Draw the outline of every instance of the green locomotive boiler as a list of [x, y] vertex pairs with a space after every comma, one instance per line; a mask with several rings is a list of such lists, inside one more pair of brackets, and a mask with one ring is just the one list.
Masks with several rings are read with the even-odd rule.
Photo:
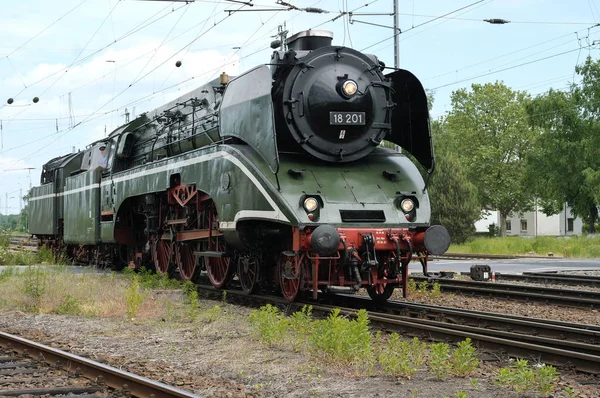
[[30, 233], [37, 236], [41, 244], [66, 252], [77, 260], [101, 266], [151, 266], [159, 273], [177, 274], [182, 280], [195, 280], [203, 270], [216, 288], [223, 288], [234, 281], [248, 294], [259, 289], [278, 289], [287, 300], [294, 301], [299, 291], [326, 292], [366, 288], [373, 300], [385, 301], [399, 285], [405, 294], [409, 261], [417, 258], [426, 270], [428, 254], [442, 254], [449, 247], [450, 237], [443, 226], [429, 226], [430, 204], [425, 183], [415, 164], [404, 154], [379, 146], [384, 139], [400, 146], [426, 169], [432, 172], [434, 163], [426, 95], [419, 79], [404, 69], [383, 75], [384, 65], [374, 56], [333, 44], [330, 31], [303, 31], [287, 39], [287, 50], [274, 52], [268, 65], [261, 65], [230, 80], [225, 74], [189, 93], [116, 129], [105, 139], [90, 144], [85, 150], [53, 159], [43, 166], [40, 186], [33, 188], [30, 203]]

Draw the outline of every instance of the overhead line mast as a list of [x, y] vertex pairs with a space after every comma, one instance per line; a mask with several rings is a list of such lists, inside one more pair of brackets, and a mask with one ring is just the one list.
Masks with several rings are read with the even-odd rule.
[[393, 15], [394, 39], [394, 68], [399, 69], [399, 36], [398, 31], [399, 33], [398, 22], [398, 0], [393, 0]]

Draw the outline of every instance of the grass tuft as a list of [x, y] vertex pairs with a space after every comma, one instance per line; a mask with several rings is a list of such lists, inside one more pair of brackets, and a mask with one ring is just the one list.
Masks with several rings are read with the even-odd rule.
[[528, 255], [531, 253], [542, 256], [547, 256], [550, 252], [555, 256], [571, 257], [578, 258], [596, 258], [600, 257], [600, 237], [592, 236], [576, 236], [558, 237], [542, 236], [533, 238], [516, 236], [514, 237], [476, 238], [461, 245], [451, 245], [448, 251], [450, 253], [475, 253], [516, 255]]

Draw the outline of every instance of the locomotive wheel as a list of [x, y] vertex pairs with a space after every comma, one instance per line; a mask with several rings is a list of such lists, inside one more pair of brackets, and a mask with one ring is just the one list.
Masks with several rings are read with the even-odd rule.
[[288, 256], [282, 253], [280, 257], [278, 266], [279, 282], [282, 295], [286, 300], [291, 302], [295, 300], [300, 288], [302, 275], [301, 266], [298, 259], [298, 255], [292, 256]]
[[180, 243], [175, 245], [175, 260], [178, 267], [179, 273], [181, 280], [186, 281], [194, 281], [197, 276], [197, 261], [194, 255], [194, 245], [190, 243]]
[[171, 260], [173, 249], [172, 244], [170, 241], [159, 239], [154, 238], [152, 242], [151, 249], [152, 258], [155, 266], [156, 273], [160, 275], [169, 274], [172, 269], [171, 264]]
[[[205, 257], [206, 268], [209, 279], [211, 283], [215, 288], [220, 289], [226, 287], [228, 283], [232, 280], [234, 272], [234, 268], [231, 263], [230, 259], [226, 257], [219, 258], [211, 257]], [[225, 252], [225, 244], [221, 241], [212, 244], [212, 250], [216, 251]]]
[[257, 285], [259, 271], [258, 262], [256, 258], [251, 256], [240, 256], [238, 259], [238, 277], [243, 291], [247, 294], [253, 293], [257, 290], [258, 284]]

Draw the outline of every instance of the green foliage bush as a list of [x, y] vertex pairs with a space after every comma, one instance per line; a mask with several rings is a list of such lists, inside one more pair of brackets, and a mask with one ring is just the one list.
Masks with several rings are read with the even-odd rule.
[[251, 312], [250, 317], [250, 322], [255, 331], [264, 343], [270, 346], [283, 340], [287, 325], [284, 315], [275, 307], [269, 304]]
[[452, 370], [452, 366], [450, 362], [450, 349], [449, 344], [443, 343], [430, 344], [430, 356], [428, 364], [430, 368], [430, 373], [434, 374], [438, 380], [443, 380], [447, 378]]
[[137, 277], [140, 287], [151, 289], [179, 289], [183, 285], [175, 279], [171, 278], [166, 274], [160, 275], [144, 267], [141, 267], [138, 272], [130, 268], [123, 268], [123, 274], [130, 277]]
[[477, 369], [479, 362], [476, 352], [476, 348], [472, 346], [470, 337], [459, 343], [453, 351], [451, 358], [452, 372], [456, 375], [462, 377], [468, 376]]
[[519, 359], [510, 367], [501, 368], [498, 372], [497, 377], [497, 384], [501, 386], [510, 387], [517, 392], [535, 391], [544, 394], [549, 394], [555, 390], [559, 374], [553, 366], [544, 365], [533, 366], [529, 366], [528, 360]]
[[24, 294], [32, 300], [32, 309], [36, 310], [40, 308], [42, 300], [47, 288], [46, 279], [47, 281], [47, 273], [38, 266], [30, 266], [24, 273], [25, 280], [24, 285]]
[[479, 364], [476, 352], [469, 339], [462, 341], [450, 356], [450, 347], [446, 343], [432, 344], [428, 350], [427, 344], [415, 338], [408, 342], [395, 332], [385, 338], [378, 331], [373, 339], [369, 325], [368, 313], [364, 310], [359, 310], [354, 319], [341, 316], [339, 309], [335, 309], [326, 319], [312, 320], [312, 307], [304, 306], [302, 310], [287, 318], [275, 307], [267, 305], [250, 313], [250, 323], [255, 333], [263, 343], [272, 346], [290, 347], [294, 350], [306, 349], [317, 358], [332, 363], [353, 364], [371, 374], [377, 369], [388, 375], [395, 377], [410, 377], [423, 368], [428, 357], [430, 370], [439, 379], [446, 379], [451, 373], [460, 376], [465, 376], [473, 372]]
[[190, 281], [186, 281], [183, 285], [183, 291], [185, 296], [185, 300], [187, 307], [188, 318], [189, 317], [191, 321], [195, 321], [198, 317], [200, 313], [199, 298], [197, 288], [195, 284]]
[[340, 316], [340, 309], [334, 309], [327, 319], [323, 320], [315, 321], [312, 332], [309, 336], [309, 343], [313, 350], [323, 354], [332, 361], [339, 361], [349, 363], [360, 363], [365, 361], [372, 354], [371, 337], [369, 329], [369, 322], [366, 310], [359, 310], [355, 320], [350, 320]]
[[419, 370], [421, 369], [425, 361], [426, 343], [420, 341], [416, 337], [411, 341], [403, 341], [397, 333], [392, 333], [389, 337], [384, 345], [380, 347], [380, 352], [378, 358], [379, 363], [383, 371], [387, 374], [395, 377], [402, 376], [410, 378]]
[[56, 314], [67, 315], [76, 315], [80, 314], [81, 304], [78, 299], [69, 294], [67, 294], [64, 298], [62, 302], [52, 311]]
[[288, 326], [289, 332], [288, 334], [291, 345], [295, 351], [299, 351], [307, 345], [308, 338], [312, 331], [312, 306], [304, 305], [301, 311], [297, 311], [290, 316]]
[[140, 285], [139, 280], [137, 275], [134, 275], [129, 288], [125, 292], [126, 310], [128, 318], [133, 318], [143, 301], [143, 297], [140, 289]]

